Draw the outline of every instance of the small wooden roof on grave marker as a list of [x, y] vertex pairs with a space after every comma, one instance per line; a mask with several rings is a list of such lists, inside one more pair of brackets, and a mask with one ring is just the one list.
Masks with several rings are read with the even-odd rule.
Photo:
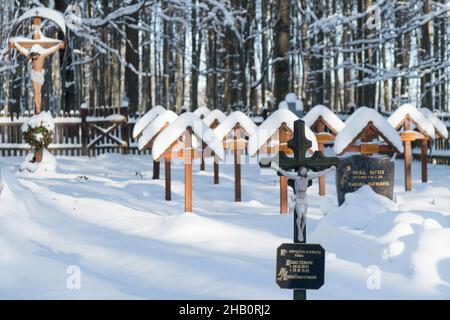
[[[361, 140], [363, 143], [360, 152], [369, 154], [392, 151], [396, 152], [403, 153], [403, 144], [399, 134], [387, 121], [383, 116], [373, 109], [365, 107], [361, 107], [354, 112], [347, 120], [343, 129], [336, 137], [334, 146], [334, 150], [337, 155], [341, 155], [346, 152], [353, 151], [352, 149], [359, 146]], [[377, 144], [374, 144], [373, 140], [381, 141]]]
[[217, 138], [212, 129], [209, 128], [201, 119], [191, 112], [187, 112], [182, 114], [163, 131], [159, 134], [153, 143], [152, 154], [153, 158], [158, 161], [163, 157], [166, 152], [172, 151], [172, 147], [176, 145], [183, 136], [187, 129], [191, 129], [193, 134], [207, 145], [207, 147], [214, 152], [214, 156], [220, 159], [224, 159], [224, 152], [222, 140]]
[[158, 116], [166, 111], [166, 109], [159, 105], [157, 105], [148, 111], [140, 118], [138, 120], [134, 126], [133, 129], [133, 137], [134, 139], [138, 138], [150, 123]]
[[223, 139], [237, 127], [238, 125], [240, 129], [244, 130], [247, 135], [252, 135], [256, 131], [257, 127], [251, 119], [241, 111], [235, 111], [229, 115], [226, 119], [221, 122], [214, 131], [214, 132], [219, 139]]
[[311, 109], [303, 118], [307, 126], [313, 130], [313, 132], [318, 132], [313, 129], [322, 124], [327, 128], [335, 135], [336, 135], [345, 127], [345, 123], [327, 107], [323, 105], [317, 105]]
[[417, 109], [415, 105], [407, 103], [403, 105], [398, 108], [389, 116], [388, 121], [396, 130], [400, 130], [402, 125], [407, 121], [410, 120], [418, 130], [427, 139], [435, 139], [435, 131], [433, 126], [431, 122]]
[[173, 122], [178, 118], [178, 115], [174, 112], [170, 110], [164, 110], [164, 112], [156, 117], [144, 130], [139, 138], [138, 143], [138, 149], [141, 151], [147, 149], [152, 148], [153, 143], [157, 136], [164, 130]]
[[[285, 125], [290, 131], [294, 132], [294, 122], [299, 119], [294, 113], [287, 109], [279, 109], [271, 114], [257, 129], [250, 137], [248, 147], [248, 152], [250, 156], [254, 156], [263, 149], [271, 139], [277, 134], [279, 129]], [[314, 133], [308, 128], [310, 127], [305, 127], [306, 137], [312, 142], [311, 151], [315, 151], [319, 149], [318, 148], [317, 140]]]
[[193, 114], [202, 119], [212, 111], [208, 108], [206, 107], [200, 107], [193, 111]]
[[218, 124], [222, 123], [227, 117], [221, 110], [217, 109], [216, 109], [214, 110], [213, 110], [204, 117], [203, 120], [208, 127], [212, 127], [211, 126], [215, 121]]
[[424, 115], [432, 124], [435, 130], [435, 132], [438, 138], [444, 139], [448, 139], [449, 135], [448, 134], [448, 129], [446, 124], [440, 119], [438, 117], [434, 112], [429, 109], [425, 108], [421, 108], [420, 110]]

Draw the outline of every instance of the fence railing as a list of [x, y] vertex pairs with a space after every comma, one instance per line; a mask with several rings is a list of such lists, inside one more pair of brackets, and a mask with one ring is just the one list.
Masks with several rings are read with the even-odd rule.
[[[95, 156], [106, 153], [117, 153], [148, 154], [148, 150], [140, 152], [137, 147], [137, 142], [133, 139], [131, 134], [134, 126], [141, 114], [128, 114], [128, 108], [119, 109], [104, 107], [105, 108], [85, 109], [63, 113], [54, 114], [55, 130], [52, 144], [48, 148], [54, 155], [77, 156]], [[30, 118], [33, 114], [26, 113], [21, 115], [0, 113], [0, 156], [23, 156], [31, 149], [23, 140], [21, 129], [22, 124]], [[433, 163], [450, 165], [450, 146], [449, 139], [437, 139], [433, 142], [428, 161]], [[447, 125], [450, 130], [450, 114], [438, 115]], [[413, 157], [419, 159], [420, 155], [420, 146], [413, 145]]]
[[[121, 108], [120, 110], [109, 108], [97, 108], [93, 110], [84, 109], [63, 113], [53, 114], [55, 126], [53, 141], [48, 147], [49, 151], [55, 155], [76, 156], [84, 155], [89, 156], [94, 156], [106, 153], [140, 153], [137, 148], [137, 142], [132, 138], [131, 133], [134, 125], [141, 114], [128, 115], [128, 108]], [[28, 121], [32, 114], [27, 113], [19, 115], [13, 114], [0, 113], [0, 156], [23, 156], [30, 150], [30, 146], [23, 141], [21, 127], [24, 122]], [[147, 150], [141, 153], [148, 153]]]

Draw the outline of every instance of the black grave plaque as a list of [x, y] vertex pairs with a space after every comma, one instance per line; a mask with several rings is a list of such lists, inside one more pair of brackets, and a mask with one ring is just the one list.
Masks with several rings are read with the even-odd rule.
[[282, 244], [277, 251], [276, 281], [279, 286], [284, 289], [318, 289], [324, 284], [325, 264], [325, 251], [320, 244], [311, 244], [290, 243], [286, 244]]
[[336, 172], [336, 187], [339, 207], [345, 200], [345, 194], [353, 192], [365, 185], [370, 185], [374, 192], [387, 197], [393, 200], [394, 184], [394, 163], [388, 156], [373, 157], [358, 155], [354, 155], [349, 157], [339, 159], [339, 161]]

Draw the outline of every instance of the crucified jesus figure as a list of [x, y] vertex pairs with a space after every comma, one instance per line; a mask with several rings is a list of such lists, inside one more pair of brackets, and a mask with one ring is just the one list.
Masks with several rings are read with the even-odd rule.
[[[54, 46], [47, 49], [44, 49], [41, 45], [37, 44], [33, 45], [29, 50], [23, 47], [18, 41], [14, 41], [13, 44], [14, 46], [21, 54], [30, 59], [31, 63], [31, 70], [30, 74], [33, 88], [34, 90], [35, 106], [35, 110], [36, 114], [40, 113], [42, 109], [42, 96], [41, 98], [42, 87], [44, 83], [44, 68], [45, 58], [51, 55], [60, 49], [64, 48], [64, 42], [61, 41], [60, 43]], [[39, 28], [35, 32], [41, 37], [43, 36]]]
[[307, 196], [308, 181], [321, 177], [334, 170], [335, 170], [335, 165], [325, 170], [317, 172], [308, 172], [308, 169], [305, 167], [299, 167], [298, 172], [291, 172], [281, 169], [276, 162], [272, 161], [271, 164], [271, 168], [278, 172], [280, 174], [294, 181], [295, 199], [295, 209], [297, 213], [297, 217], [296, 222], [298, 233], [298, 241], [304, 242], [303, 235], [306, 223], [306, 215], [308, 207]]

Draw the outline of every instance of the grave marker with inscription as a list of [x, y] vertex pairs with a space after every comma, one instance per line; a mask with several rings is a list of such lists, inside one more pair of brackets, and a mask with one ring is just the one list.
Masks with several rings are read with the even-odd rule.
[[314, 289], [318, 289], [323, 286], [324, 282], [325, 266], [325, 250], [318, 244], [285, 243], [280, 246], [277, 251], [277, 266], [276, 281], [279, 286], [284, 289], [301, 289], [305, 290]]
[[355, 191], [365, 185], [369, 185], [373, 190], [375, 192], [388, 198], [393, 199], [394, 187], [394, 176], [395, 178], [394, 164], [389, 157], [371, 157], [358, 155], [354, 155], [349, 157], [339, 159], [336, 174], [336, 184], [338, 203], [340, 206], [345, 200], [345, 195]]

